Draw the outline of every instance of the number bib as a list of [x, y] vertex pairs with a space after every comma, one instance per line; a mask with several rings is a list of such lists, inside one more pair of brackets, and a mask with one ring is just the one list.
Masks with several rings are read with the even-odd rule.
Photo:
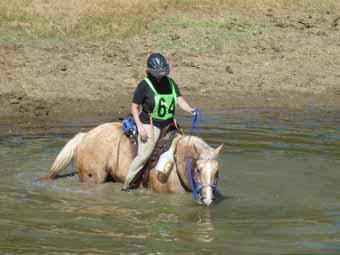
[[170, 94], [159, 94], [155, 89], [151, 81], [147, 78], [143, 79], [146, 81], [149, 87], [150, 87], [154, 94], [154, 99], [155, 103], [153, 111], [151, 115], [153, 119], [160, 120], [166, 120], [174, 117], [176, 108], [177, 101], [177, 97], [175, 89], [175, 87], [171, 78], [168, 78], [171, 87], [172, 93]]

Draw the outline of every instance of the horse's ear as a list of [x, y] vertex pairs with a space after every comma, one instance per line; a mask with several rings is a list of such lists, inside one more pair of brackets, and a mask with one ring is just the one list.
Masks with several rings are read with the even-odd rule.
[[222, 150], [224, 146], [224, 144], [222, 144], [217, 148], [215, 150], [215, 155], [218, 156]]

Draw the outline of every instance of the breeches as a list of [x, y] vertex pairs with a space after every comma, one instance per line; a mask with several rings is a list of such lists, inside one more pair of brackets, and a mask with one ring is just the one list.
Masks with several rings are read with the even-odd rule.
[[160, 135], [160, 129], [154, 126], [149, 125], [147, 124], [143, 124], [143, 126], [147, 133], [148, 137], [147, 141], [142, 141], [140, 135], [138, 135], [138, 150], [137, 155], [130, 165], [127, 176], [124, 183], [124, 187], [128, 187], [142, 168], [143, 168], [145, 164], [151, 155]]

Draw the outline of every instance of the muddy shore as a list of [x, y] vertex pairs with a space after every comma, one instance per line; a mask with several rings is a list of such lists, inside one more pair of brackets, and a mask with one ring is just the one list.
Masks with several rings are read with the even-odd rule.
[[[54, 119], [67, 120], [100, 115], [124, 116], [128, 113], [132, 94], [139, 80], [143, 78], [146, 59], [150, 52], [161, 51], [166, 55], [171, 66], [171, 75], [178, 83], [182, 93], [192, 105], [204, 109], [275, 107], [298, 109], [312, 108], [332, 110], [340, 110], [340, 18], [338, 14], [330, 12], [309, 13], [300, 11], [295, 13], [284, 11], [274, 11], [270, 9], [257, 14], [255, 19], [261, 21], [259, 26], [249, 28], [246, 32], [251, 34], [251, 41], [244, 41], [234, 44], [225, 44], [221, 47], [201, 52], [179, 50], [175, 48], [165, 48], [154, 43], [154, 33], [147, 31], [143, 34], [123, 41], [112, 41], [105, 44], [85, 46], [77, 44], [67, 45], [57, 45], [40, 47], [33, 45], [18, 44], [0, 45], [0, 118], [5, 119]], [[185, 39], [188, 33], [192, 32], [189, 27], [174, 26], [167, 34], [174, 44]], [[228, 29], [243, 29], [240, 24], [246, 24], [252, 16], [248, 14], [242, 14]], [[265, 27], [261, 23], [270, 24], [270, 31]]]

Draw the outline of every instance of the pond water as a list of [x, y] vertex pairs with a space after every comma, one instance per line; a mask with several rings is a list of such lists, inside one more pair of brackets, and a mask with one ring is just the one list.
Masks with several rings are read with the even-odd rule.
[[[46, 183], [37, 182], [36, 178], [45, 174], [63, 145], [77, 132], [89, 130], [99, 122], [53, 122], [35, 125], [0, 123], [0, 254], [231, 254], [235, 255], [242, 254], [340, 254], [340, 113], [307, 110], [294, 112], [283, 109], [237, 109], [235, 110], [206, 112], [202, 123], [200, 136], [214, 147], [224, 142], [225, 147], [220, 159], [222, 177], [219, 184], [220, 198], [212, 208], [198, 207], [193, 201], [191, 194], [157, 194], [145, 189], [127, 193], [120, 192], [121, 185], [110, 183], [94, 186], [79, 183], [77, 175]], [[187, 131], [191, 120], [180, 116], [180, 121]], [[67, 173], [76, 170], [74, 166], [68, 168]]]

